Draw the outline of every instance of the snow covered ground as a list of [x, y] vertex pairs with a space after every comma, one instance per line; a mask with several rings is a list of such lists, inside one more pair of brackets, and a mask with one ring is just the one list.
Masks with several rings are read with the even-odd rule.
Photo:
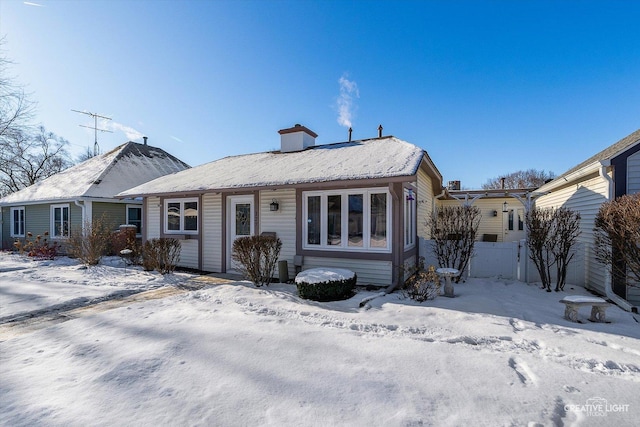
[[[4, 335], [0, 324], [0, 425], [20, 426], [152, 425], [157, 426], [246, 426], [250, 425], [301, 426], [542, 425], [631, 426], [640, 423], [640, 325], [632, 315], [614, 306], [606, 311], [610, 324], [572, 323], [562, 319], [564, 306], [558, 302], [565, 294], [589, 295], [584, 289], [567, 287], [566, 293], [546, 293], [533, 285], [501, 280], [473, 279], [455, 286], [456, 298], [441, 297], [419, 305], [397, 293], [372, 299], [360, 309], [360, 302], [377, 294], [363, 291], [348, 301], [321, 303], [300, 300], [293, 285], [276, 284], [260, 289], [244, 281], [219, 284], [159, 299], [137, 302], [17, 334]], [[0, 255], [0, 319], [85, 297], [103, 296], [115, 292], [185, 284], [195, 276], [180, 273], [167, 278], [129, 268], [125, 269], [117, 262], [81, 270], [73, 261], [31, 262], [12, 255]], [[586, 307], [580, 312], [585, 320], [590, 312]]]

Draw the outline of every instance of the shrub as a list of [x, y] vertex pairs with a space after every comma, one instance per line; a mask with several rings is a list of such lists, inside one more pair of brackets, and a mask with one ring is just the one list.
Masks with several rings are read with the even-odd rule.
[[237, 263], [242, 274], [257, 286], [268, 285], [271, 281], [272, 277], [282, 245], [281, 240], [275, 236], [257, 235], [237, 238], [233, 243], [232, 250], [232, 259]]
[[527, 237], [527, 244], [529, 251], [529, 258], [533, 261], [540, 276], [543, 288], [551, 293], [551, 266], [556, 265], [557, 274], [555, 291], [564, 290], [568, 266], [574, 255], [571, 250], [575, 244], [580, 233], [579, 227], [581, 215], [567, 208], [534, 208], [529, 210], [526, 217]]
[[82, 228], [76, 228], [71, 231], [68, 243], [68, 248], [70, 256], [77, 258], [86, 265], [97, 265], [102, 257], [108, 254], [110, 249], [110, 240], [113, 227], [108, 222], [104, 214], [101, 218], [97, 219], [92, 222], [86, 221]]
[[354, 273], [352, 277], [345, 278], [341, 278], [319, 282], [305, 279], [304, 276], [297, 276], [295, 282], [297, 287], [298, 293], [301, 298], [324, 302], [348, 299], [353, 296], [358, 276]]
[[179, 240], [171, 238], [155, 238], [145, 242], [143, 250], [143, 268], [148, 271], [155, 270], [163, 274], [169, 274], [174, 271], [180, 258], [180, 254], [181, 244]]
[[413, 271], [410, 276], [405, 282], [402, 291], [403, 295], [419, 302], [422, 302], [435, 299], [438, 295], [440, 290], [440, 285], [439, 276], [436, 274], [434, 266], [429, 266], [428, 270], [425, 270], [424, 265], [424, 258], [420, 256], [420, 260], [418, 266], [413, 268]]
[[[142, 259], [142, 246], [139, 240], [136, 236], [136, 228], [124, 228], [111, 234], [110, 240], [111, 254], [113, 255], [120, 256], [120, 252], [124, 249], [130, 249], [132, 252], [131, 257], [131, 262], [135, 264], [140, 264]], [[149, 269], [153, 271], [153, 268]]]
[[640, 193], [632, 195], [625, 195], [608, 202], [602, 204], [595, 220], [595, 255], [597, 260], [608, 267], [613, 272], [615, 283], [624, 283], [629, 286], [640, 281]]
[[[434, 241], [433, 250], [440, 267], [454, 268], [462, 272], [466, 269], [470, 259], [473, 255], [476, 236], [481, 217], [480, 210], [477, 206], [449, 206], [439, 207], [431, 218], [426, 221], [426, 226], [430, 229], [431, 237]], [[456, 284], [464, 275], [460, 274], [456, 279]]]
[[30, 231], [24, 241], [18, 240], [14, 241], [14, 245], [21, 255], [25, 253], [30, 257], [32, 257], [37, 260], [53, 260], [58, 254], [59, 250], [59, 246], [57, 242], [50, 243], [48, 240], [49, 233], [45, 231], [44, 235], [37, 235], [35, 239], [32, 239], [33, 235]]

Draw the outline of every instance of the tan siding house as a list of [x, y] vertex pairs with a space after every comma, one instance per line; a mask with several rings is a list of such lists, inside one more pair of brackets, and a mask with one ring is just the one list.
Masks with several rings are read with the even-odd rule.
[[629, 309], [640, 304], [640, 294], [637, 287], [628, 286], [628, 284], [613, 281], [611, 275], [605, 266], [596, 261], [593, 251], [593, 230], [597, 213], [602, 203], [612, 200], [625, 194], [631, 194], [640, 190], [640, 129], [593, 156], [536, 190], [544, 194], [536, 202], [537, 207], [566, 207], [581, 213], [581, 241], [585, 246], [585, 286], [616, 301], [621, 307]]
[[283, 243], [279, 261], [287, 261], [289, 278], [293, 278], [297, 270], [320, 266], [349, 268], [356, 272], [360, 283], [387, 286], [396, 285], [398, 268], [407, 262], [414, 263], [417, 258], [419, 236], [425, 233], [424, 222], [434, 206], [434, 194], [442, 193], [442, 177], [425, 151], [414, 145], [390, 136], [322, 145], [315, 145], [316, 134], [302, 125], [280, 130], [281, 150], [229, 157], [158, 179], [120, 193], [119, 197], [141, 197], [145, 200], [147, 223], [145, 237], [173, 237], [183, 240], [181, 265], [214, 272], [233, 272], [235, 268], [231, 255], [232, 242], [238, 237], [273, 232]]

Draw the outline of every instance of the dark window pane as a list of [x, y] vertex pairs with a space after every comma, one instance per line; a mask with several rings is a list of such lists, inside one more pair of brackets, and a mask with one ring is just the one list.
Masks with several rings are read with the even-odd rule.
[[373, 248], [387, 248], [387, 197], [386, 193], [381, 193], [379, 194], [371, 194], [371, 225], [370, 246]]
[[320, 239], [321, 217], [321, 196], [311, 196], [307, 198], [307, 212], [308, 216], [307, 221], [307, 244], [319, 245], [321, 243]]
[[185, 202], [184, 205], [184, 229], [188, 231], [197, 231], [198, 227], [198, 202]]
[[180, 203], [167, 203], [167, 230], [178, 231], [180, 230]]
[[327, 219], [327, 232], [328, 230], [327, 241], [328, 245], [341, 245], [341, 202], [342, 196], [338, 195], [332, 195], [327, 197], [328, 206]]
[[236, 222], [236, 236], [250, 236], [251, 226], [250, 222], [251, 218], [251, 204], [236, 204]]
[[349, 195], [348, 198], [349, 205], [348, 222], [348, 245], [354, 247], [363, 247], [363, 197], [362, 193], [357, 195]]

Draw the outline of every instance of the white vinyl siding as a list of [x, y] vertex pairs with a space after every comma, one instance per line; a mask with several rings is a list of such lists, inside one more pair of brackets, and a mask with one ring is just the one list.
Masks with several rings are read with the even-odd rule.
[[[289, 278], [295, 277], [295, 268], [293, 263], [296, 252], [296, 191], [291, 189], [273, 191], [269, 190], [260, 191], [259, 212], [260, 223], [259, 228], [259, 233], [266, 232], [275, 232], [277, 237], [281, 240], [282, 244], [279, 260], [287, 260]], [[270, 205], [273, 200], [277, 201], [279, 205], [278, 211], [270, 211]]]
[[434, 195], [433, 193], [432, 178], [427, 175], [422, 169], [419, 169], [417, 177], [417, 204], [416, 208], [417, 212], [417, 232], [418, 236], [426, 239], [430, 238], [430, 232], [426, 224], [428, 218], [432, 215]]
[[146, 218], [147, 223], [145, 229], [146, 235], [146, 239], [160, 238], [161, 234], [161, 203], [160, 198], [156, 197], [150, 197], [146, 199]]
[[219, 272], [222, 270], [222, 212], [221, 206], [222, 196], [219, 194], [204, 194], [202, 201], [203, 206], [201, 210], [203, 218], [202, 229], [203, 247], [203, 264], [202, 268], [204, 271]]
[[596, 261], [593, 251], [593, 243], [594, 237], [593, 230], [596, 216], [602, 203], [608, 200], [608, 186], [604, 179], [596, 175], [577, 184], [573, 184], [540, 197], [536, 201], [536, 206], [540, 208], [552, 207], [556, 208], [563, 207], [579, 212], [581, 216], [580, 227], [581, 233], [578, 240], [584, 245], [584, 255], [586, 269], [585, 274], [585, 286], [604, 294], [604, 284], [606, 271], [605, 267]]
[[188, 268], [199, 269], [198, 255], [199, 251], [199, 243], [197, 239], [189, 239], [185, 240], [180, 240], [181, 245], [180, 260], [178, 264], [179, 266]]
[[638, 152], [628, 157], [627, 162], [627, 188], [626, 190], [627, 194], [635, 194], [640, 192], [640, 152]]
[[392, 263], [389, 261], [380, 261], [364, 260], [345, 258], [335, 258], [313, 257], [305, 256], [304, 261], [303, 270], [322, 267], [335, 268], [342, 268], [350, 270], [356, 273], [358, 285], [366, 285], [387, 286], [391, 284], [393, 280], [392, 275]]

